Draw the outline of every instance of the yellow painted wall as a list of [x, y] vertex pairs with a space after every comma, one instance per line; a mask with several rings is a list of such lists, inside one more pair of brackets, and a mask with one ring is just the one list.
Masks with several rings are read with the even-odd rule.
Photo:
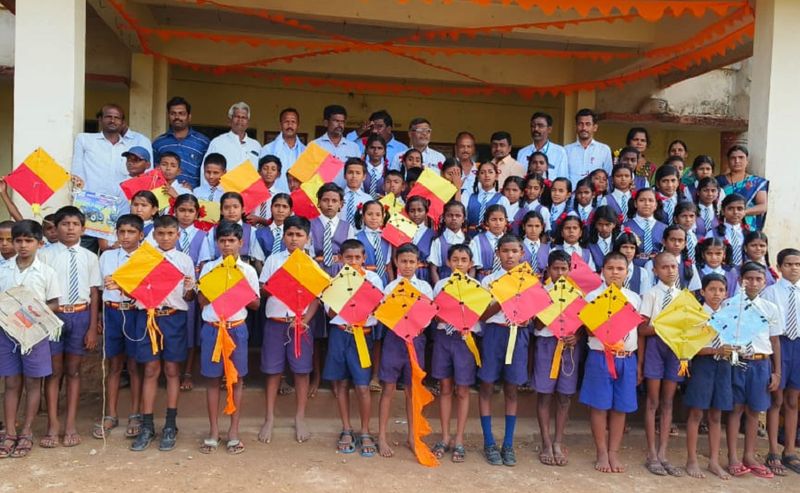
[[647, 152], [648, 159], [659, 166], [666, 158], [668, 145], [675, 139], [680, 139], [687, 143], [689, 150], [689, 161], [686, 166], [691, 166], [691, 162], [697, 155], [704, 154], [711, 156], [719, 167], [720, 145], [720, 131], [707, 129], [688, 129], [657, 128], [646, 125], [633, 124], [605, 123], [601, 121], [599, 125], [600, 129], [597, 135], [597, 139], [607, 144], [614, 150], [624, 146], [627, 133], [630, 128], [636, 126], [643, 126], [648, 129], [651, 142]]

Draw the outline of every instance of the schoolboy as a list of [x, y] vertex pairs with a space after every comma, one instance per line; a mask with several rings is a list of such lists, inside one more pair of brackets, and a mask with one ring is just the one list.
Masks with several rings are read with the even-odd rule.
[[226, 173], [227, 163], [225, 156], [219, 153], [210, 153], [204, 158], [203, 170], [205, 181], [199, 186], [194, 188], [192, 192], [198, 199], [213, 202], [219, 202], [224, 191], [220, 184], [221, 177]]
[[163, 191], [170, 197], [174, 198], [185, 193], [192, 193], [192, 189], [177, 180], [181, 172], [181, 160], [179, 155], [170, 151], [164, 151], [159, 157], [159, 167], [167, 183], [163, 187]]
[[[204, 440], [200, 451], [207, 454], [215, 451], [219, 444], [219, 433], [218, 420], [222, 378], [224, 373], [223, 361], [213, 362], [212, 358], [217, 341], [219, 330], [227, 330], [236, 347], [230, 357], [240, 378], [233, 388], [233, 400], [237, 410], [231, 415], [226, 450], [231, 454], [238, 454], [244, 451], [245, 447], [239, 435], [239, 427], [242, 397], [243, 379], [248, 374], [248, 341], [247, 310], [257, 310], [261, 301], [257, 298], [231, 316], [223, 325], [208, 300], [202, 293], [198, 293], [198, 299], [201, 306], [203, 323], [200, 334], [201, 358], [201, 375], [207, 379], [207, 409], [210, 425], [209, 437]], [[243, 244], [243, 233], [242, 226], [234, 222], [223, 220], [217, 225], [215, 242], [221, 254], [219, 258], [206, 262], [200, 274], [200, 279], [229, 256], [236, 258], [236, 266], [244, 275], [252, 291], [258, 293], [258, 275], [253, 267], [238, 256]]]
[[11, 231], [16, 221], [7, 220], [0, 222], [0, 266], [5, 264], [15, 257], [16, 253], [13, 241]]
[[[372, 367], [362, 367], [360, 361], [352, 326], [326, 306], [327, 315], [331, 318], [330, 324], [328, 348], [322, 377], [333, 382], [339, 412], [342, 423], [342, 428], [337, 445], [337, 450], [341, 453], [353, 453], [357, 446], [362, 457], [373, 457], [376, 451], [376, 443], [370, 432], [371, 395], [369, 388]], [[344, 263], [363, 273], [365, 280], [383, 292], [383, 282], [375, 273], [364, 269], [365, 251], [364, 246], [359, 240], [349, 239], [341, 245], [341, 256]], [[355, 387], [361, 424], [358, 438], [354, 434], [350, 419], [350, 380]], [[372, 352], [373, 341], [370, 333], [378, 321], [371, 315], [363, 325], [368, 354]]]
[[248, 214], [247, 220], [250, 225], [267, 226], [271, 217], [271, 198], [283, 191], [276, 185], [276, 181], [281, 175], [282, 166], [280, 158], [274, 155], [263, 155], [258, 162], [258, 171], [262, 181], [270, 193], [270, 197], [256, 207], [252, 214]]
[[334, 275], [338, 268], [340, 249], [343, 242], [349, 238], [354, 238], [356, 233], [352, 221], [343, 220], [339, 214], [342, 208], [344, 197], [344, 191], [337, 185], [333, 183], [325, 183], [317, 192], [317, 201], [321, 214], [311, 221], [310, 238], [316, 261], [330, 275]]
[[[34, 345], [28, 353], [22, 354], [19, 345], [4, 331], [0, 331], [0, 377], [4, 377], [4, 416], [6, 424], [6, 433], [0, 445], [0, 458], [12, 457], [21, 459], [29, 454], [33, 446], [32, 423], [38, 411], [40, 402], [42, 379], [52, 373], [52, 365], [49, 341], [45, 339]], [[10, 230], [17, 255], [13, 260], [0, 265], [0, 292], [14, 287], [25, 286], [42, 302], [46, 302], [51, 309], [58, 307], [58, 299], [63, 293], [56, 273], [53, 269], [37, 259], [37, 253], [43, 241], [43, 232], [41, 226], [33, 220], [23, 220], [15, 223]], [[26, 391], [24, 420], [19, 435], [17, 431], [17, 418], [23, 385]]]
[[310, 437], [305, 420], [305, 414], [308, 397], [310, 376], [313, 366], [313, 356], [314, 346], [307, 326], [319, 308], [319, 301], [315, 299], [311, 302], [302, 315], [302, 323], [306, 329], [299, 335], [301, 348], [300, 357], [296, 356], [294, 347], [295, 327], [294, 313], [280, 300], [263, 289], [265, 283], [279, 270], [294, 251], [305, 248], [309, 238], [310, 225], [307, 219], [293, 215], [284, 222], [284, 233], [283, 240], [286, 246], [286, 250], [270, 255], [265, 263], [259, 279], [262, 291], [267, 298], [265, 308], [266, 321], [263, 330], [263, 337], [261, 351], [261, 371], [267, 375], [265, 390], [266, 409], [265, 420], [257, 439], [264, 443], [270, 443], [274, 424], [274, 410], [280, 383], [280, 378], [287, 366], [294, 374], [296, 404], [295, 425], [295, 437], [300, 444], [306, 441]]
[[339, 214], [341, 219], [353, 224], [358, 208], [373, 198], [363, 190], [363, 183], [365, 179], [367, 171], [366, 163], [361, 158], [350, 158], [345, 162], [344, 171], [345, 186], [343, 202], [344, 206]]
[[51, 341], [52, 373], [46, 380], [46, 397], [48, 417], [47, 431], [39, 443], [44, 449], [57, 447], [60, 428], [58, 405], [62, 377], [66, 377], [66, 416], [63, 443], [68, 448], [82, 443], [76, 424], [80, 392], [81, 364], [87, 350], [95, 350], [98, 339], [99, 289], [103, 285], [97, 255], [79, 245], [84, 231], [85, 215], [75, 206], [64, 206], [57, 211], [54, 220], [59, 242], [40, 252], [40, 259], [55, 270], [64, 291], [59, 299], [59, 305], [54, 311], [64, 324], [58, 341]]

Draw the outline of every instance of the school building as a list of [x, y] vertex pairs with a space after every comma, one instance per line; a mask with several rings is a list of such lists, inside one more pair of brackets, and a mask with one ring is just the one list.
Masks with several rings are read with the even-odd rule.
[[[767, 230], [775, 247], [789, 246], [800, 200], [792, 150], [793, 124], [800, 107], [793, 85], [800, 68], [792, 32], [800, 22], [800, 2], [793, 0], [332, 0], [39, 0], [0, 0], [0, 172], [6, 173], [40, 145], [68, 169], [76, 133], [96, 128], [95, 114], [104, 103], [115, 102], [126, 108], [130, 128], [153, 138], [167, 129], [165, 103], [170, 96], [181, 95], [193, 104], [193, 126], [211, 134], [227, 129], [226, 110], [236, 100], [250, 103], [252, 135], [264, 144], [278, 132], [278, 110], [289, 105], [301, 110], [301, 133], [311, 139], [320, 133], [323, 106], [337, 102], [348, 108], [348, 127], [356, 127], [373, 111], [385, 108], [395, 117], [395, 132], [403, 134], [411, 117], [426, 116], [433, 124], [433, 146], [449, 152], [457, 131], [469, 130], [485, 145], [494, 130], [509, 130], [517, 147], [530, 143], [529, 117], [534, 110], [549, 111], [555, 118], [553, 141], [567, 144], [575, 139], [573, 114], [581, 107], [593, 107], [602, 117], [597, 139], [616, 149], [624, 145], [625, 132], [632, 126], [646, 126], [652, 136], [647, 158], [660, 165], [670, 141], [679, 137], [689, 145], [690, 159], [700, 153], [718, 158], [732, 142], [746, 142], [751, 151], [751, 172], [771, 179]], [[65, 190], [47, 204], [54, 208], [69, 199]]]

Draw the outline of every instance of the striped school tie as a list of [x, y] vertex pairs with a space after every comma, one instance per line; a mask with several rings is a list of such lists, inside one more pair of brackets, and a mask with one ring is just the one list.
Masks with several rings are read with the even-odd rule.
[[79, 298], [79, 284], [77, 258], [77, 250], [73, 247], [68, 248], [70, 256], [69, 255], [68, 274], [68, 305], [72, 305], [76, 304]]
[[267, 218], [268, 210], [267, 206], [267, 202], [265, 201], [260, 204], [259, 209], [259, 216], [263, 218]]
[[673, 298], [672, 295], [672, 291], [671, 289], [667, 289], [664, 298], [662, 302], [662, 306], [661, 307], [662, 311], [670, 304]]
[[651, 253], [653, 250], [653, 245], [652, 228], [649, 222], [645, 220], [645, 224], [643, 228], [643, 233], [644, 238], [643, 239], [643, 247], [644, 253]]
[[493, 248], [493, 260], [492, 273], [494, 273], [500, 270], [501, 268], [501, 263], [496, 251], [496, 246], [497, 240], [495, 241], [495, 245]]
[[672, 220], [674, 209], [674, 204], [672, 200], [665, 200], [663, 203], [664, 211], [666, 215], [668, 220], [667, 222], [671, 224]]
[[734, 266], [740, 266], [742, 263], [742, 255], [743, 257], [742, 247], [737, 234], [731, 229], [729, 229], [728, 239], [731, 246], [732, 252], [732, 262]]
[[282, 235], [282, 227], [279, 227], [274, 230], [273, 235], [274, 239], [273, 240], [272, 251], [272, 255], [279, 253], [281, 249]]
[[385, 274], [386, 268], [386, 262], [383, 251], [381, 241], [381, 237], [379, 232], [375, 232], [373, 238], [373, 247], [375, 251], [376, 274], [382, 279]]
[[712, 226], [712, 220], [713, 220], [710, 208], [708, 207], [703, 207], [702, 210], [702, 216], [704, 224], [706, 230], [710, 230]]
[[786, 337], [791, 340], [796, 339], [800, 334], [798, 330], [797, 310], [796, 297], [798, 288], [795, 286], [790, 286], [789, 291], [787, 306], [786, 331]]
[[353, 224], [354, 220], [356, 207], [354, 193], [348, 189], [347, 194], [347, 200], [346, 213], [347, 219], [350, 224]]
[[370, 166], [370, 178], [369, 193], [373, 199], [378, 199], [378, 184], [379, 174], [377, 168], [374, 166]]
[[332, 242], [332, 221], [329, 220], [325, 227], [323, 239], [323, 262], [326, 267], [330, 267], [333, 263]]
[[480, 205], [478, 223], [480, 224], [484, 222], [484, 216], [486, 208], [486, 205], [488, 201], [488, 194], [484, 192], [479, 192], [479, 201]]
[[622, 215], [627, 218], [628, 212], [628, 201], [629, 199], [627, 194], [623, 194], [622, 196], [621, 203], [619, 204], [621, 211]]
[[211, 186], [210, 189], [210, 193], [208, 197], [208, 201], [214, 201], [214, 196], [217, 189], [217, 187], [215, 186]]
[[181, 231], [180, 246], [180, 250], [184, 253], [188, 253], [189, 245], [189, 240], [187, 231], [185, 229]]
[[697, 242], [695, 234], [689, 230], [687, 233], [687, 250], [688, 256], [693, 265], [695, 263], [696, 255], [696, 246]]

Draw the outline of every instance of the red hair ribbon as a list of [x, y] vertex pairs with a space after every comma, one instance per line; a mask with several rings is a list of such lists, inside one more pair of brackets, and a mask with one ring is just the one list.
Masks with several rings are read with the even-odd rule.
[[201, 205], [198, 210], [198, 219], [202, 219], [202, 218], [206, 217], [206, 211], [205, 206], [203, 206]]
[[633, 233], [630, 227], [627, 226], [623, 228], [623, 232], [626, 234], [633, 234]]
[[356, 205], [357, 210], [361, 210], [363, 205], [364, 204], [360, 203]]
[[631, 193], [631, 198], [635, 201], [638, 195], [639, 190], [633, 190]]
[[621, 213], [620, 212], [617, 216], [617, 219], [620, 224], [622, 224], [623, 223], [625, 219], [623, 214]]
[[546, 187], [551, 187], [552, 185], [552, 181], [548, 179], [544, 179], [543, 182]]

